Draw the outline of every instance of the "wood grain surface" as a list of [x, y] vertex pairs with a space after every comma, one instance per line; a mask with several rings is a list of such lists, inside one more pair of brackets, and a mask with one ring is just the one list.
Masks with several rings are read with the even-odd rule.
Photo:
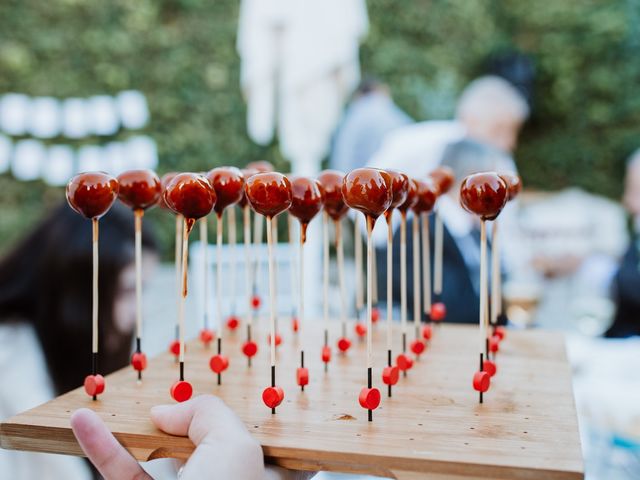
[[[265, 331], [266, 319], [260, 320], [256, 336], [260, 349], [250, 369], [240, 350], [244, 328], [225, 336], [224, 351], [231, 360], [220, 387], [207, 363], [214, 349], [207, 350], [195, 340], [188, 345], [186, 359], [186, 379], [192, 383], [196, 394], [210, 393], [221, 396], [243, 420], [251, 433], [261, 442], [268, 461], [289, 468], [370, 474], [406, 480], [422, 478], [458, 480], [465, 479], [583, 479], [583, 468], [570, 374], [561, 334], [539, 331], [508, 331], [498, 356], [498, 372], [482, 405], [470, 384], [478, 362], [478, 327], [445, 325], [437, 328], [427, 350], [406, 378], [401, 377], [389, 399], [380, 376], [386, 360], [384, 324], [374, 326], [375, 357], [374, 384], [384, 393], [381, 405], [374, 413], [372, 424], [366, 421], [366, 413], [357, 402], [359, 390], [366, 384], [365, 343], [357, 340], [346, 356], [335, 352], [326, 375], [320, 357], [322, 337], [321, 322], [308, 322], [305, 331], [306, 364], [310, 372], [310, 383], [303, 394], [295, 384], [295, 370], [298, 365], [298, 338], [287, 328], [282, 331], [284, 341], [278, 352], [277, 384], [285, 389], [285, 400], [273, 416], [261, 401], [261, 392], [269, 383], [268, 351]], [[177, 379], [178, 369], [173, 357], [167, 353], [150, 360], [141, 385], [130, 367], [107, 376], [105, 393], [95, 403], [79, 388], [45, 404], [4, 421], [0, 426], [0, 446], [10, 449], [83, 455], [68, 425], [71, 412], [80, 407], [90, 407], [100, 415], [120, 442], [139, 460], [167, 457], [187, 458], [194, 447], [187, 438], [171, 436], [158, 431], [149, 420], [149, 410], [152, 405], [172, 402], [168, 388]], [[337, 339], [340, 325], [332, 323], [332, 345]], [[396, 349], [401, 343], [396, 329]]]

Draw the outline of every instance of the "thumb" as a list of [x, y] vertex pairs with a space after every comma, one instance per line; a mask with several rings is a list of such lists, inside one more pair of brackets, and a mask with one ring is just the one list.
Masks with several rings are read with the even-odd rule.
[[[257, 441], [249, 434], [241, 420], [217, 397], [210, 395], [202, 395], [183, 403], [153, 407], [151, 411], [152, 422], [160, 429], [172, 435], [188, 436], [197, 447], [184, 468], [181, 479], [233, 478], [260, 479], [264, 477], [264, 461], [261, 447]], [[211, 464], [218, 466], [214, 472]]]

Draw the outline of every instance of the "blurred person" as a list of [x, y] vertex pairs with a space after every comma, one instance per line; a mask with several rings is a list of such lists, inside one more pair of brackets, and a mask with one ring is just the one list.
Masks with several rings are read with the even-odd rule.
[[336, 132], [330, 162], [331, 168], [347, 172], [365, 165], [381, 145], [384, 135], [400, 127], [413, 123], [412, 119], [393, 102], [388, 86], [373, 78], [368, 78], [363, 81], [355, 92], [353, 100], [347, 108], [340, 124]]
[[[507, 162], [506, 155], [493, 147], [470, 139], [463, 139], [448, 146], [443, 155], [442, 164], [452, 168], [456, 178], [456, 182], [449, 192], [438, 199], [438, 208], [443, 220], [444, 227], [443, 248], [443, 287], [441, 299], [447, 306], [447, 322], [460, 323], [477, 323], [479, 303], [480, 252], [480, 223], [477, 217], [465, 211], [460, 204], [459, 195], [460, 186], [465, 176], [482, 171], [495, 170], [497, 164]], [[413, 270], [411, 225], [414, 220], [412, 216], [407, 223], [407, 305], [413, 305]], [[394, 305], [400, 305], [400, 245], [399, 230], [394, 235], [394, 262], [393, 271]], [[386, 285], [386, 248], [376, 248], [378, 264], [378, 281], [380, 286]], [[434, 237], [434, 216], [430, 215], [430, 243], [433, 253]]]
[[529, 107], [523, 95], [507, 81], [497, 76], [485, 76], [472, 81], [464, 90], [458, 100], [455, 119], [447, 121], [426, 121], [402, 127], [386, 135], [379, 150], [369, 161], [370, 166], [395, 169], [403, 172], [412, 177], [422, 178], [439, 165], [448, 145], [465, 138], [483, 143], [507, 154], [502, 158], [506, 161], [494, 168], [500, 171], [515, 171], [515, 167], [509, 155], [515, 150], [519, 132], [529, 115]]
[[632, 154], [627, 165], [623, 201], [624, 205], [631, 216], [632, 222], [632, 237], [628, 248], [621, 261], [612, 281], [613, 296], [616, 306], [616, 310], [613, 323], [606, 333], [606, 337], [627, 337], [640, 335], [640, 205], [640, 148]]
[[[43, 403], [82, 384], [89, 370], [91, 357], [92, 261], [91, 223], [64, 204], [55, 209], [0, 262], [0, 418], [6, 418]], [[133, 215], [129, 209], [117, 204], [100, 220], [99, 291], [99, 371], [106, 375], [129, 364], [135, 325], [135, 283]], [[0, 472], [15, 480], [43, 478], [52, 480], [93, 478], [92, 472], [87, 462], [75, 457], [0, 450]], [[155, 241], [146, 224], [142, 236], [144, 270], [156, 262]]]

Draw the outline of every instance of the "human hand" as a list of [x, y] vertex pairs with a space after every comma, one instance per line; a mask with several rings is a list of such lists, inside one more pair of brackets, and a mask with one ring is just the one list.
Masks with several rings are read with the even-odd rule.
[[[311, 478], [307, 473], [293, 472], [273, 467], [265, 467], [261, 445], [249, 434], [241, 420], [217, 397], [210, 395], [201, 395], [181, 404], [156, 406], [151, 409], [151, 420], [160, 430], [173, 435], [188, 436], [195, 445], [196, 449], [183, 467], [179, 476], [181, 480], [231, 479], [264, 480], [302, 479]], [[98, 416], [91, 409], [79, 409], [71, 416], [71, 427], [83, 451], [106, 480], [149, 480], [153, 478], [147, 474], [138, 463], [118, 442]]]

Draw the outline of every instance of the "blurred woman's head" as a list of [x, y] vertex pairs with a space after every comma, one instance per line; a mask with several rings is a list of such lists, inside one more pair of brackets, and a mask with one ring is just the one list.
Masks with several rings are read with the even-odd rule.
[[[57, 208], [40, 223], [0, 264], [0, 322], [20, 321], [32, 324], [41, 344], [53, 383], [59, 393], [81, 385], [90, 365], [91, 353], [91, 293], [92, 259], [91, 222], [74, 212], [65, 204]], [[99, 222], [99, 326], [100, 372], [105, 374], [122, 367], [128, 363], [135, 323], [135, 294], [133, 213], [117, 203]], [[156, 247], [152, 234], [145, 228], [142, 236], [143, 252], [154, 254]]]

